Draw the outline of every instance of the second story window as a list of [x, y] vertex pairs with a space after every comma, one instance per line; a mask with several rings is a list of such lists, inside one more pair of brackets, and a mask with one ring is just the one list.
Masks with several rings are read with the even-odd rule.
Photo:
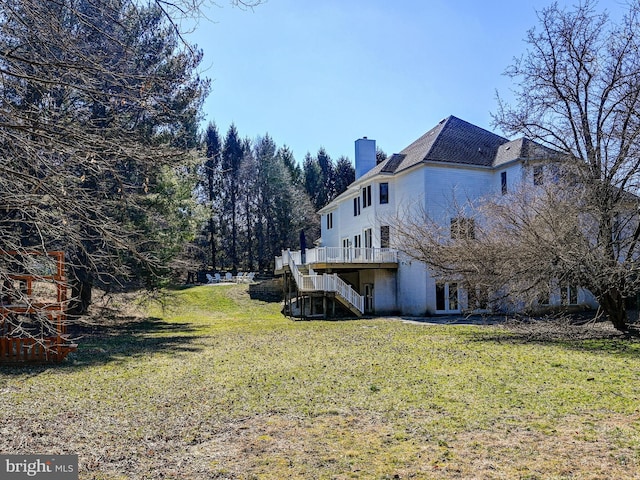
[[357, 197], [353, 199], [354, 215], [355, 216], [356, 216], [360, 215], [361, 211], [361, 208], [360, 197]]
[[366, 208], [372, 204], [371, 185], [367, 185], [369, 186], [363, 188], [362, 191], [362, 208]]
[[388, 204], [389, 200], [389, 184], [385, 182], [384, 183], [380, 183], [379, 200], [380, 204]]
[[333, 212], [329, 213], [328, 213], [326, 217], [326, 225], [327, 229], [332, 229], [333, 227]]
[[538, 165], [533, 167], [533, 181], [534, 185], [538, 186], [539, 185], [543, 185], [544, 179], [544, 172], [543, 167], [542, 165]]
[[501, 191], [502, 195], [508, 194], [507, 193], [507, 172], [505, 171], [503, 172], [501, 172]]

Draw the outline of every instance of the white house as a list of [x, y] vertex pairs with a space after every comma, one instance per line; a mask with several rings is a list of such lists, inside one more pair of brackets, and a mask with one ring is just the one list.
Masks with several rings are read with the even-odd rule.
[[[299, 300], [312, 299], [295, 307], [289, 302], [289, 308], [297, 308], [307, 314], [325, 314], [336, 305], [327, 299], [335, 299], [355, 313], [422, 315], [460, 313], [469, 310], [469, 294], [457, 283], [437, 283], [424, 265], [391, 248], [394, 244], [388, 219], [392, 218], [406, 205], [418, 203], [434, 218], [441, 219], [443, 226], [451, 222], [449, 207], [452, 202], [464, 203], [468, 200], [494, 193], [505, 193], [523, 181], [540, 182], [545, 174], [544, 168], [549, 159], [549, 150], [525, 138], [512, 141], [450, 115], [399, 153], [376, 165], [375, 141], [365, 138], [355, 141], [355, 158], [356, 180], [341, 194], [318, 212], [321, 216], [321, 241], [319, 246], [305, 252], [304, 259], [300, 252], [283, 251], [283, 256], [276, 259], [276, 272], [285, 274], [285, 283], [289, 300], [295, 295]], [[560, 304], [594, 303], [588, 292], [568, 287], [564, 295], [559, 294], [550, 302]]]

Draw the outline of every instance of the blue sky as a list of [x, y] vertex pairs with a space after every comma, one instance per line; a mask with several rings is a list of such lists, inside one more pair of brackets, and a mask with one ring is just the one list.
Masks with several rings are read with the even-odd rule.
[[[222, 137], [233, 121], [241, 136], [253, 138], [269, 133], [278, 146], [288, 145], [300, 163], [308, 151], [315, 154], [322, 145], [334, 160], [344, 154], [353, 161], [354, 141], [364, 136], [374, 139], [387, 154], [398, 152], [447, 116], [453, 115], [500, 134], [491, 124], [491, 113], [496, 111], [495, 91], [505, 98], [510, 98], [511, 81], [502, 74], [512, 60], [526, 51], [525, 38], [527, 30], [537, 24], [536, 11], [550, 4], [552, 0], [269, 0], [252, 11], [240, 10], [218, 0], [220, 7], [211, 7], [188, 39], [203, 49], [202, 73], [212, 80], [212, 89], [204, 107], [207, 121], [215, 121]], [[615, 10], [623, 0], [600, 1], [600, 7]], [[573, 5], [574, 1], [559, 0], [560, 5]]]

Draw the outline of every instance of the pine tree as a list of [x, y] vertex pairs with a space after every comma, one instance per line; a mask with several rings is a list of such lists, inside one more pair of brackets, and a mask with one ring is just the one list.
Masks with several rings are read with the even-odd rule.
[[73, 288], [76, 311], [81, 313], [89, 303], [92, 285], [97, 279], [104, 285], [121, 281], [128, 276], [153, 282], [166, 273], [167, 254], [175, 249], [165, 244], [157, 223], [162, 217], [150, 197], [165, 187], [166, 169], [178, 168], [190, 160], [188, 150], [197, 143], [197, 116], [208, 85], [195, 74], [202, 52], [183, 45], [169, 19], [160, 7], [115, 0], [56, 2], [48, 0], [6, 0], [0, 4], [0, 63], [3, 73], [0, 96], [4, 122], [0, 135], [0, 184], [5, 208], [0, 219], [0, 246], [8, 251], [21, 248], [64, 249], [70, 262], [69, 278]]
[[222, 149], [222, 145], [216, 124], [214, 122], [210, 122], [207, 127], [205, 134], [205, 153], [206, 159], [203, 166], [204, 183], [209, 207], [208, 232], [208, 236], [210, 256], [210, 264], [215, 271], [217, 263], [220, 222], [220, 216], [222, 209], [222, 166], [221, 161]]
[[317, 160], [308, 153], [307, 153], [303, 162], [304, 180], [304, 187], [306, 192], [310, 198], [315, 209], [317, 210], [324, 206], [326, 198], [323, 193], [324, 192], [322, 172]]
[[323, 147], [321, 147], [318, 152], [316, 157], [321, 173], [321, 198], [320, 202], [323, 206], [333, 199], [335, 196], [335, 169], [331, 158]]
[[229, 239], [225, 249], [226, 257], [230, 263], [231, 269], [237, 271], [239, 258], [238, 247], [239, 221], [238, 222], [239, 206], [240, 184], [240, 170], [244, 154], [243, 146], [238, 134], [235, 124], [231, 124], [225, 138], [222, 154], [223, 182], [224, 199], [222, 217], [224, 223], [223, 232], [224, 238]]
[[302, 169], [298, 163], [296, 162], [292, 151], [285, 145], [278, 150], [277, 154], [283, 162], [287, 169], [288, 170], [291, 181], [294, 185], [301, 185], [303, 177], [303, 173]]
[[336, 163], [335, 170], [335, 196], [339, 195], [345, 191], [349, 185], [355, 181], [355, 168], [347, 157], [341, 156]]

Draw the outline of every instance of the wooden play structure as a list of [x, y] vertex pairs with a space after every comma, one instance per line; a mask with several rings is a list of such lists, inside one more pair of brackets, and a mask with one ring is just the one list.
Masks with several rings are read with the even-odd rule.
[[65, 275], [64, 252], [52, 251], [45, 253], [30, 251], [0, 251], [0, 259], [3, 263], [3, 270], [13, 272], [2, 275], [0, 283], [0, 364], [61, 362], [70, 352], [76, 350], [77, 345], [70, 342], [66, 333], [67, 286]]

